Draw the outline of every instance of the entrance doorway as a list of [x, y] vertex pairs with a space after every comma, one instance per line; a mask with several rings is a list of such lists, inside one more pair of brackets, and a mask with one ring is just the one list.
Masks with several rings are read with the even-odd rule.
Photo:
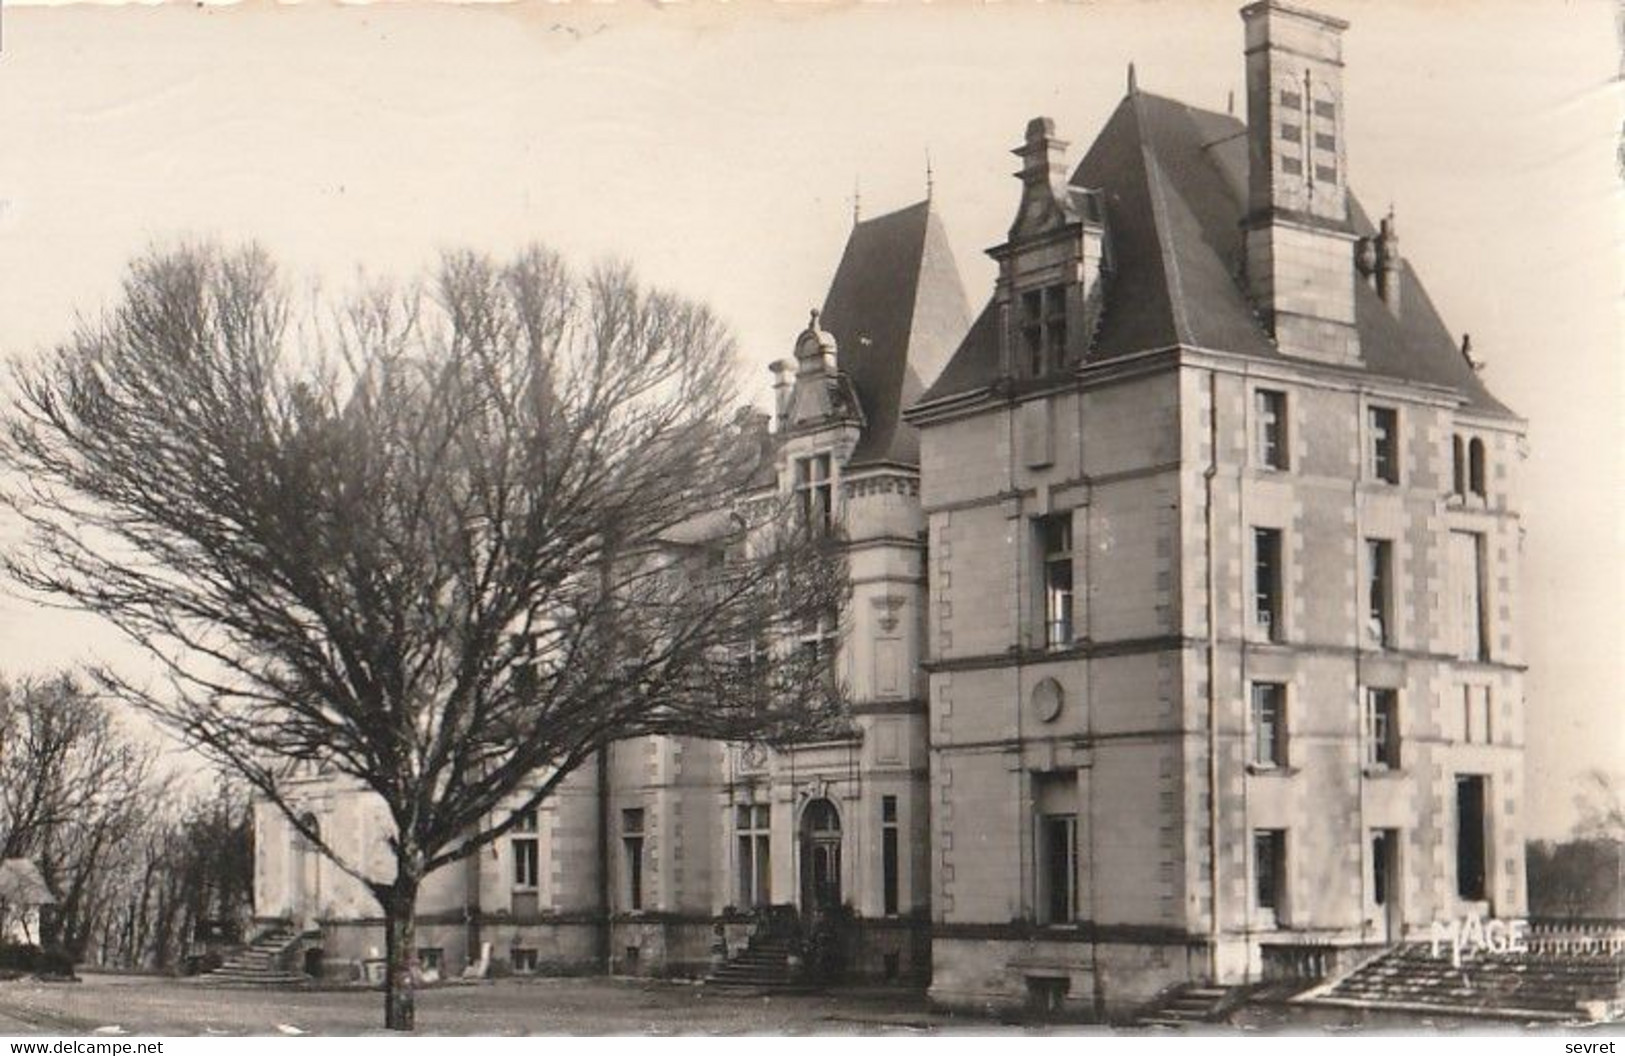
[[[321, 853], [314, 842], [295, 829], [292, 839], [290, 899], [291, 914], [295, 928], [301, 932], [313, 931], [319, 926], [318, 917], [321, 901]], [[312, 813], [306, 813], [300, 817], [301, 825], [319, 837], [320, 833], [319, 821]]]
[[803, 812], [801, 826], [801, 907], [804, 914], [815, 914], [840, 906], [843, 900], [841, 876], [841, 823], [838, 811], [831, 801], [821, 798], [810, 801]]

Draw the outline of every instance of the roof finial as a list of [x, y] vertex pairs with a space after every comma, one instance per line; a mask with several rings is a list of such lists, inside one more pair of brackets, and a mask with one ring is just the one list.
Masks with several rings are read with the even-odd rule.
[[1134, 94], [1138, 91], [1135, 65], [1133, 61], [1130, 61], [1127, 68], [1127, 90], [1129, 94]]
[[929, 147], [927, 146], [925, 154], [926, 200], [928, 201], [932, 200], [934, 189], [934, 176], [931, 155]]
[[1482, 369], [1482, 364], [1475, 359], [1472, 354], [1472, 345], [1470, 333], [1463, 332], [1460, 352], [1469, 368], [1476, 372]]

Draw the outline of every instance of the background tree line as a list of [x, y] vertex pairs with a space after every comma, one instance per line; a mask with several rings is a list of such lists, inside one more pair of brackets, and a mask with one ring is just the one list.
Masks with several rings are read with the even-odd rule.
[[1570, 836], [1562, 840], [1531, 840], [1527, 846], [1526, 859], [1529, 913], [1533, 917], [1557, 920], [1592, 919], [1625, 919], [1625, 783], [1617, 776], [1599, 770], [1584, 775], [1576, 801], [1579, 820]]
[[247, 789], [223, 776], [209, 789], [189, 791], [161, 769], [157, 748], [126, 729], [107, 705], [70, 674], [0, 684], [0, 857], [25, 859], [36, 864], [58, 903], [43, 914], [37, 939], [43, 947], [64, 949], [77, 963], [162, 970], [180, 968], [201, 923], [224, 924], [228, 932], [241, 932], [252, 910], [252, 817]]

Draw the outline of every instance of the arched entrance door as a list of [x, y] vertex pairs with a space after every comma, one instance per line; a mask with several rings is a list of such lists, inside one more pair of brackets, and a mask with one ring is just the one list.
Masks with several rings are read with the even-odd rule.
[[809, 801], [803, 813], [801, 824], [801, 906], [803, 913], [814, 913], [841, 905], [843, 899], [841, 881], [841, 820], [835, 805], [826, 798]]

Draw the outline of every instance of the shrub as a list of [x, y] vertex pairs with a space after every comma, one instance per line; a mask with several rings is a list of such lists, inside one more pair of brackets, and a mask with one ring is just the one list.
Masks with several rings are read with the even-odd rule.
[[31, 974], [43, 978], [74, 978], [74, 958], [63, 948], [55, 946], [44, 949], [34, 945], [16, 944], [0, 944], [0, 972], [7, 973]]
[[0, 944], [0, 971], [14, 971], [22, 973], [32, 973], [36, 968], [41, 952], [38, 946], [30, 944]]
[[33, 971], [36, 976], [43, 978], [75, 979], [74, 967], [76, 961], [68, 951], [57, 945], [40, 951]]

